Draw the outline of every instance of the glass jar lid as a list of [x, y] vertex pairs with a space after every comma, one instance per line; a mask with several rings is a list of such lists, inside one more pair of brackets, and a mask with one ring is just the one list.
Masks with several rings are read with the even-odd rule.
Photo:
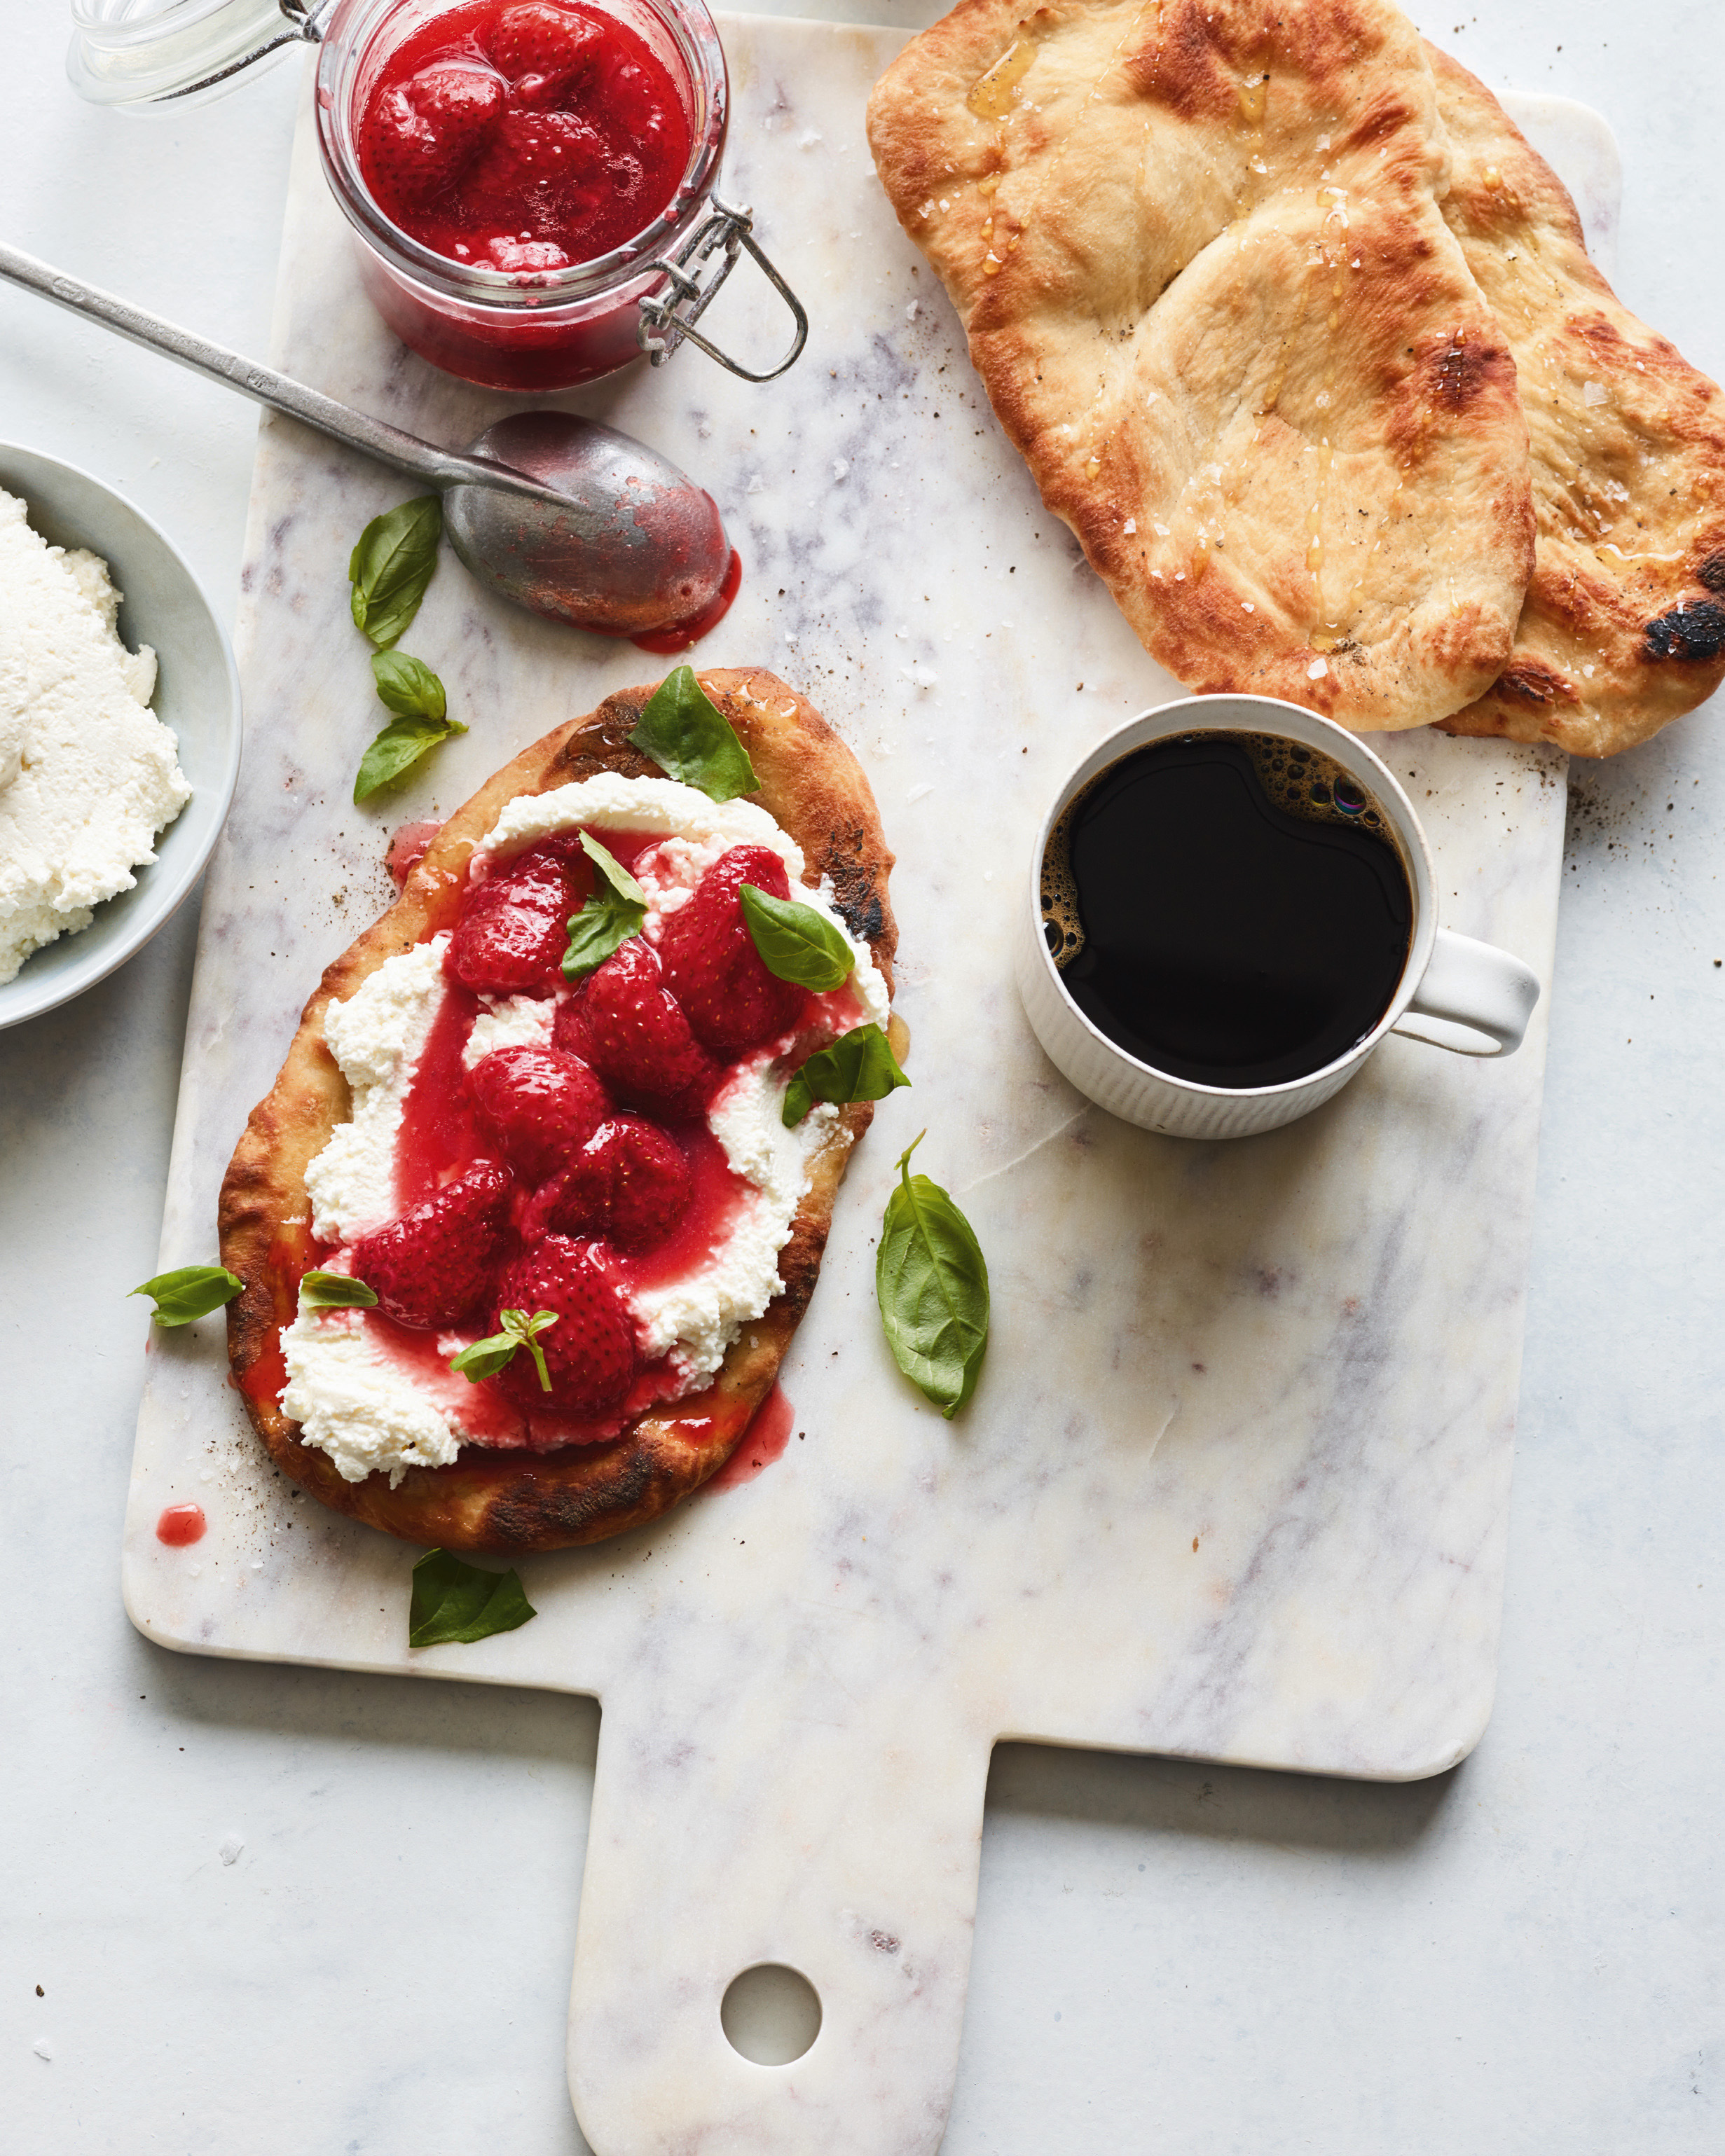
[[73, 35], [67, 55], [67, 73], [75, 89], [88, 101], [138, 110], [206, 104], [233, 90], [255, 64], [272, 60], [302, 42], [314, 42], [332, 0], [71, 0]]

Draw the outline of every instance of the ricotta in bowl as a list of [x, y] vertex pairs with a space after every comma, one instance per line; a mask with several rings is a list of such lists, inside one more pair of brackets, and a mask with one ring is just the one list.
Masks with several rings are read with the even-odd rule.
[[52, 547], [29, 526], [26, 502], [0, 488], [0, 985], [13, 980], [31, 953], [63, 935], [89, 927], [96, 906], [136, 885], [135, 869], [156, 860], [155, 840], [190, 799], [192, 789], [179, 766], [175, 734], [148, 710], [156, 684], [157, 654], [146, 644], [130, 652], [116, 629], [121, 602], [106, 562], [90, 550]]

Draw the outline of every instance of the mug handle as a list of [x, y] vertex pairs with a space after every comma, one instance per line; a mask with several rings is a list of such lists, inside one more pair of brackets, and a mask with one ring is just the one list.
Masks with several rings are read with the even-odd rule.
[[1541, 992], [1537, 976], [1522, 961], [1493, 945], [1439, 927], [1429, 964], [1405, 1012], [1391, 1030], [1460, 1054], [1488, 1056], [1511, 1054], [1520, 1046]]

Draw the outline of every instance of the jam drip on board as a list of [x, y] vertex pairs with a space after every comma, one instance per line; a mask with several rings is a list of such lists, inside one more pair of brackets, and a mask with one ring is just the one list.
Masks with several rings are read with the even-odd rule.
[[442, 827], [440, 823], [434, 821], [415, 821], [404, 824], [393, 834], [386, 855], [386, 865], [399, 892], [402, 889]]
[[[568, 920], [595, 890], [595, 874], [576, 831], [543, 838], [505, 861], [477, 864], [452, 924], [442, 992], [404, 1096], [394, 1152], [396, 1214], [333, 1258], [374, 1288], [378, 1306], [332, 1312], [322, 1322], [353, 1328], [452, 1419], [466, 1445], [546, 1450], [612, 1440], [633, 1416], [686, 1395], [687, 1375], [671, 1356], [643, 1357], [635, 1312], [641, 1298], [694, 1277], [720, 1259], [756, 1193], [734, 1169], [708, 1118], [712, 1104], [764, 1055], [794, 1062], [857, 1021], [862, 1008], [850, 987], [817, 995], [769, 973], [749, 939], [737, 894], [744, 880], [784, 896], [790, 888], [777, 854], [751, 844], [729, 848], [665, 918], [659, 945], [637, 934], [573, 986], [560, 972]], [[557, 1323], [538, 1334], [548, 1390], [527, 1346], [476, 1383], [449, 1366], [454, 1354], [502, 1331], [505, 1310], [551, 1311]], [[602, 829], [590, 834], [631, 874], [663, 839], [660, 834]], [[764, 1409], [750, 1431], [763, 1462], [784, 1449], [774, 1414]], [[503, 1010], [502, 1045], [473, 1045], [475, 1025]], [[710, 1428], [694, 1396], [686, 1420], [693, 1439]]]
[[752, 1481], [785, 1452], [793, 1429], [796, 1410], [776, 1380], [760, 1404], [744, 1436], [725, 1464], [705, 1486], [714, 1490], [736, 1487]]
[[692, 141], [689, 85], [624, 15], [569, 0], [476, 0], [438, 13], [387, 53], [367, 94], [358, 131], [359, 161], [366, 184], [387, 217], [425, 248], [461, 264], [532, 279], [599, 259], [643, 230], [671, 202], [689, 162]]

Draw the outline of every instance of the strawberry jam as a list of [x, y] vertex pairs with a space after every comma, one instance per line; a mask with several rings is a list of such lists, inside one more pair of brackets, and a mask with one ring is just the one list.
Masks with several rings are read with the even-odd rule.
[[386, 215], [420, 244], [453, 260], [512, 273], [545, 273], [595, 260], [632, 237], [665, 210], [687, 165], [692, 144], [687, 90], [622, 16], [574, 0], [471, 0], [434, 16], [390, 50], [370, 88], [358, 130], [360, 168]]
[[325, 177], [351, 228], [364, 294], [402, 342], [446, 372], [489, 388], [533, 392], [571, 388], [641, 358], [641, 302], [672, 292], [661, 262], [676, 256], [708, 219], [724, 147], [730, 92], [718, 33], [703, 0], [335, 0], [318, 52], [316, 119]]

